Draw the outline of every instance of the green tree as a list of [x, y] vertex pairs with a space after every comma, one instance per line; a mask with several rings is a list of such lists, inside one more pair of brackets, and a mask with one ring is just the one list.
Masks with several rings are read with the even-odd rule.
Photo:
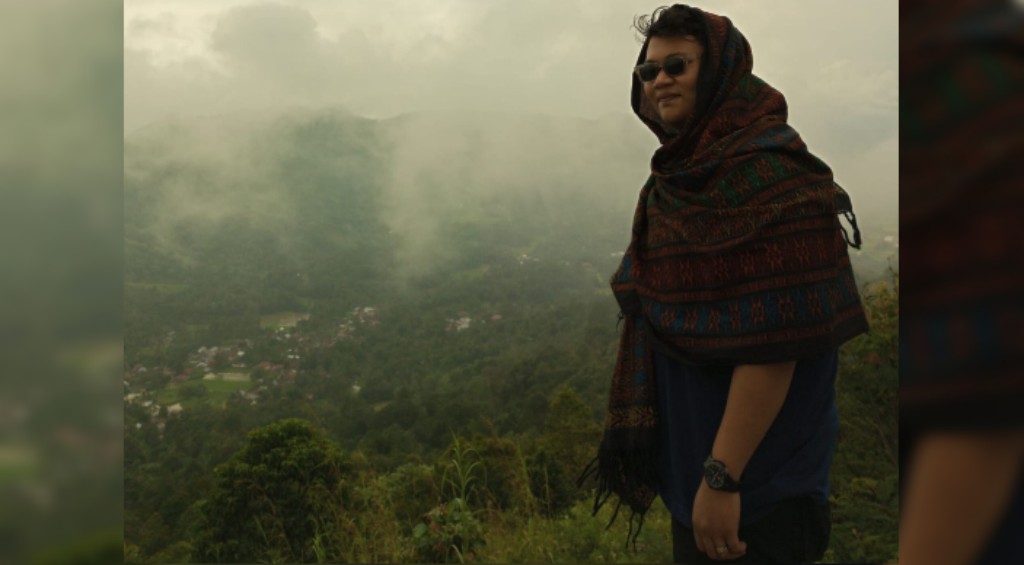
[[548, 414], [541, 442], [548, 454], [563, 465], [568, 475], [575, 476], [580, 473], [596, 452], [601, 436], [601, 427], [594, 419], [590, 408], [571, 387], [562, 384], [554, 393], [550, 402]]
[[481, 476], [480, 486], [488, 501], [501, 511], [508, 511], [525, 515], [534, 511], [534, 500], [529, 489], [529, 478], [523, 456], [516, 442], [506, 437], [490, 436], [476, 439], [473, 443], [474, 448], [478, 454], [481, 465]]
[[[348, 504], [343, 477], [349, 467], [339, 448], [310, 423], [299, 419], [285, 419], [255, 430], [249, 434], [247, 445], [214, 470], [216, 484], [213, 494], [201, 505], [202, 519], [197, 529], [195, 543], [197, 560], [205, 562], [254, 562], [266, 559], [294, 562], [312, 562], [325, 549], [313, 542], [341, 529], [339, 509]], [[333, 544], [326, 549], [328, 559], [335, 556], [344, 549]]]
[[565, 467], [554, 459], [543, 448], [527, 460], [527, 465], [532, 493], [539, 502], [540, 510], [545, 516], [554, 516], [571, 508], [581, 494], [572, 477], [566, 474]]
[[554, 391], [548, 406], [548, 413], [536, 452], [527, 461], [531, 491], [540, 504], [541, 511], [548, 516], [556, 515], [570, 508], [582, 495], [574, 480], [596, 452], [601, 432], [600, 427], [594, 419], [590, 408], [570, 386], [563, 384]]

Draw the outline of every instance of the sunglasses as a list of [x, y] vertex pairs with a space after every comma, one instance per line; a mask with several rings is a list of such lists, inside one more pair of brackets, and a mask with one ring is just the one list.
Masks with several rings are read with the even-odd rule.
[[641, 81], [648, 82], [655, 80], [663, 68], [668, 77], [673, 77], [681, 75], [685, 73], [688, 67], [695, 60], [678, 55], [672, 55], [665, 58], [664, 63], [650, 62], [646, 62], [635, 67], [634, 71]]

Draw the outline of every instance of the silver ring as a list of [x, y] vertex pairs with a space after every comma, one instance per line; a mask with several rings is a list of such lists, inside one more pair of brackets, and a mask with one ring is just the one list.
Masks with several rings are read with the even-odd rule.
[[728, 547], [726, 546], [721, 546], [716, 548], [717, 553], [719, 554], [723, 554], [728, 553]]

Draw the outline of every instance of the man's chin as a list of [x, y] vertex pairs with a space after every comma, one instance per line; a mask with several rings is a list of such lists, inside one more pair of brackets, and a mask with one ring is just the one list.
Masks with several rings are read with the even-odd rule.
[[685, 117], [676, 112], [670, 112], [661, 114], [661, 118], [663, 123], [669, 126], [676, 128], [680, 127], [685, 121]]

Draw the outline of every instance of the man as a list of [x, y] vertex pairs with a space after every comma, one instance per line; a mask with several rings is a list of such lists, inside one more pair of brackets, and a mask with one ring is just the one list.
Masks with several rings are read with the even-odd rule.
[[[633, 77], [632, 104], [635, 113], [661, 140], [634, 215], [632, 241], [611, 284], [625, 321], [612, 385], [605, 435], [595, 467], [583, 473], [600, 481], [594, 513], [613, 492], [641, 519], [658, 494], [673, 516], [673, 547], [676, 562], [796, 563], [820, 559], [827, 547], [830, 528], [828, 476], [838, 428], [834, 386], [839, 345], [868, 329], [845, 247], [861, 243], [848, 197], [833, 181], [830, 168], [811, 154], [787, 121], [785, 97], [751, 73], [752, 57], [746, 40], [727, 18], [676, 4], [635, 22], [645, 39]], [[854, 241], [850, 242], [837, 217], [842, 212], [853, 225]]]

